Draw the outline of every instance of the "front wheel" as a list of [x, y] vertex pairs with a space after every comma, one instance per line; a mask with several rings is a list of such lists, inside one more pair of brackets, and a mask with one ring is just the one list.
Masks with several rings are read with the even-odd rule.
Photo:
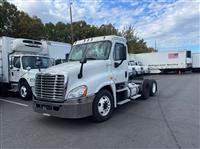
[[101, 122], [106, 120], [110, 118], [112, 114], [114, 107], [113, 97], [111, 93], [107, 90], [100, 90], [98, 94], [96, 96], [93, 103], [93, 119], [97, 122]]
[[20, 97], [24, 100], [31, 100], [32, 96], [32, 92], [31, 88], [28, 84], [27, 82], [22, 82], [20, 85], [19, 91], [20, 95]]

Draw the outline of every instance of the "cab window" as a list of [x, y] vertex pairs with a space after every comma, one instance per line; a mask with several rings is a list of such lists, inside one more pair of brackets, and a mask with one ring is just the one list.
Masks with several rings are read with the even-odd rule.
[[18, 68], [20, 68], [20, 57], [14, 57], [13, 62], [13, 67]]
[[126, 54], [126, 48], [123, 44], [119, 43], [117, 43], [115, 44], [114, 53], [114, 59], [115, 61], [120, 60], [121, 60], [121, 54]]

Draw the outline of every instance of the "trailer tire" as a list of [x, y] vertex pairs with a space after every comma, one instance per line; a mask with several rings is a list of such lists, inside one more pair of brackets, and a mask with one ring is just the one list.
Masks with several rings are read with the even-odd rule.
[[95, 122], [102, 122], [107, 120], [111, 117], [114, 107], [114, 102], [112, 94], [107, 90], [103, 89], [99, 91], [96, 96], [93, 102], [93, 115], [92, 117]]
[[150, 81], [148, 79], [144, 79], [143, 84], [142, 82], [141, 94], [141, 98], [144, 99], [144, 100], [149, 98], [150, 92]]
[[157, 90], [157, 83], [154, 79], [150, 79], [149, 81], [150, 85], [150, 96], [154, 96], [156, 94]]
[[20, 97], [24, 100], [31, 100], [32, 98], [32, 92], [31, 88], [27, 82], [21, 82], [20, 84], [19, 91]]

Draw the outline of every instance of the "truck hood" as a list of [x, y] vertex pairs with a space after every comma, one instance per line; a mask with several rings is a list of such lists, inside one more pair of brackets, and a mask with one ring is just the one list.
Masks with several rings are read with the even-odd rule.
[[75, 61], [77, 62], [69, 62], [61, 64], [54, 66], [51, 67], [40, 72], [45, 73], [58, 74], [67, 75], [68, 72], [71, 72], [76, 70], [80, 70], [80, 67], [81, 65], [79, 61]]
[[[31, 70], [24, 73], [25, 74], [21, 76], [27, 75], [32, 76], [29, 78], [33, 78], [36, 74], [37, 73], [40, 71], [37, 69], [31, 69]], [[46, 69], [41, 69], [41, 73], [42, 72]]]

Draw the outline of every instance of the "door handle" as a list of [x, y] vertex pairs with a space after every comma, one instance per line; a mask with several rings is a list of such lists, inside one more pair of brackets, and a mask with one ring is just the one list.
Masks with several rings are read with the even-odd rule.
[[125, 78], [127, 78], [127, 71], [125, 71]]

